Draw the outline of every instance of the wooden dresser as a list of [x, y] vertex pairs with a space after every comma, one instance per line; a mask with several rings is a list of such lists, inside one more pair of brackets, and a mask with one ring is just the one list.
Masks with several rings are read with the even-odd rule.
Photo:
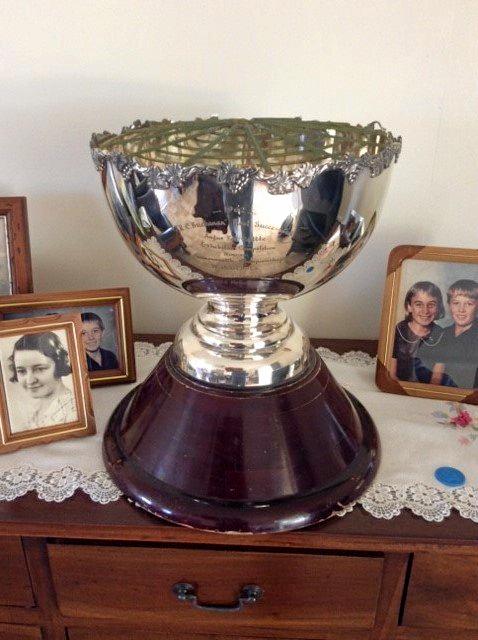
[[[357, 507], [351, 514], [302, 531], [260, 536], [210, 534], [167, 524], [133, 507], [124, 500], [104, 506], [92, 502], [81, 492], [62, 504], [41, 502], [31, 494], [10, 503], [0, 503], [0, 640], [180, 640], [243, 640], [251, 638], [338, 640], [392, 639], [403, 640], [478, 640], [478, 525], [454, 515], [442, 523], [428, 523], [407, 513], [389, 521], [375, 519]], [[261, 588], [263, 597], [234, 611], [243, 588], [250, 584]], [[340, 351], [356, 347], [373, 351], [375, 343], [327, 341], [325, 345]], [[194, 601], [179, 600], [172, 587], [185, 583], [192, 585], [198, 598]]]

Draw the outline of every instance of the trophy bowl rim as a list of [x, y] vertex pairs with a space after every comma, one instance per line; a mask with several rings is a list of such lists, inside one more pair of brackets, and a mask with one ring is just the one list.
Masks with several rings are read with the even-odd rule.
[[[373, 177], [379, 175], [401, 154], [402, 136], [395, 136], [377, 121], [364, 125], [296, 118], [241, 118], [221, 119], [214, 117], [208, 119], [147, 121], [135, 120], [130, 126], [124, 126], [119, 134], [106, 131], [92, 134], [90, 144], [93, 160], [98, 170], [102, 170], [108, 158], [113, 160], [123, 173], [138, 170], [145, 173], [154, 187], [162, 189], [172, 186], [180, 186], [196, 174], [209, 174], [217, 177], [219, 182], [230, 182], [231, 173], [246, 180], [254, 179], [266, 183], [270, 193], [277, 194], [286, 193], [297, 187], [308, 187], [313, 178], [324, 170], [341, 169], [350, 180], [366, 167]], [[264, 139], [254, 138], [255, 131], [262, 133], [267, 122], [267, 137], [275, 145], [282, 135], [283, 140], [292, 134], [283, 126], [292, 127], [293, 136], [298, 136], [292, 147], [284, 148], [282, 155], [264, 148]], [[140, 137], [149, 132], [154, 133], [166, 150], [160, 152], [146, 147]], [[248, 154], [244, 155], [218, 148], [220, 144], [244, 142], [244, 138], [248, 139]], [[201, 148], [202, 137], [213, 131], [224, 130], [226, 138], [219, 136]], [[314, 133], [314, 149], [301, 147], [300, 136]], [[197, 146], [193, 149], [180, 148], [188, 134], [190, 142]], [[234, 131], [237, 138], [232, 142], [227, 137]]]
[[[239, 294], [276, 295], [280, 298], [296, 298], [318, 287], [344, 268], [364, 243], [374, 226], [378, 209], [388, 185], [388, 176], [401, 151], [401, 137], [396, 138], [376, 121], [366, 126], [291, 118], [278, 120], [281, 128], [286, 123], [295, 129], [295, 145], [298, 131], [320, 126], [329, 127], [326, 133], [332, 141], [331, 153], [327, 157], [293, 166], [272, 168], [270, 172], [252, 162], [246, 167], [242, 161], [235, 164], [219, 158], [215, 165], [209, 165], [206, 158], [195, 157], [194, 162], [173, 163], [149, 162], [135, 153], [144, 140], [145, 145], [159, 144], [155, 131], [173, 125], [174, 121], [136, 121], [129, 127], [124, 127], [121, 134], [94, 134], [91, 141], [92, 155], [119, 229], [130, 248], [143, 265], [170, 286], [194, 297], [205, 297], [216, 294], [224, 295], [224, 287]], [[225, 267], [211, 270], [209, 262], [198, 262], [195, 255], [196, 245], [191, 249], [191, 226], [185, 225], [187, 232], [180, 227], [187, 209], [189, 217], [202, 217], [196, 210], [198, 202], [191, 204], [200, 188], [213, 190], [221, 200], [221, 206], [235, 209], [223, 214], [231, 228], [240, 214], [246, 216], [246, 211], [240, 212], [242, 199], [257, 199], [258, 208], [255, 214], [259, 216], [269, 205], [268, 195], [292, 194], [291, 198], [276, 201], [281, 213], [290, 201], [295, 208], [309, 187], [328, 183], [333, 179], [341, 184], [350, 202], [353, 194], [372, 193], [375, 211], [366, 211], [363, 218], [353, 210], [344, 212], [340, 220], [340, 234], [334, 233], [333, 245], [338, 250], [326, 260], [328, 254], [324, 253], [321, 264], [314, 251], [303, 251], [303, 258], [292, 257], [272, 268], [253, 269], [236, 274]], [[243, 270], [254, 264], [251, 250], [234, 237], [230, 247], [219, 243], [220, 237], [215, 251], [240, 249], [227, 259], [240, 265]], [[264, 123], [263, 119], [212, 119], [177, 122], [193, 126], [226, 123], [230, 129], [255, 122]], [[147, 191], [163, 212], [150, 220], [146, 209], [135, 211], [135, 194], [137, 190], [143, 201]], [[355, 154], [338, 152], [345, 149], [347, 134], [355, 130], [362, 145]], [[119, 138], [129, 141], [124, 153], [114, 143]], [[160, 217], [172, 202], [173, 217]], [[319, 141], [321, 131], [315, 130], [310, 140]], [[293, 243], [286, 257], [297, 252]], [[206, 225], [206, 233], [217, 229]], [[188, 206], [181, 210], [183, 200]], [[187, 208], [194, 205], [194, 211]]]

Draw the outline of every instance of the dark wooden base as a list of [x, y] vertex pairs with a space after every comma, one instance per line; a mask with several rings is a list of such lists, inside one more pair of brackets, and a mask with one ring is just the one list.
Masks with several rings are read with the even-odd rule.
[[311, 366], [301, 379], [275, 389], [239, 392], [198, 383], [185, 376], [173, 366], [168, 352], [147, 379], [123, 399], [111, 417], [104, 439], [104, 457], [108, 470], [122, 491], [138, 506], [175, 523], [216, 532], [262, 533], [302, 528], [328, 518], [358, 497], [372, 481], [378, 464], [378, 436], [370, 416], [355, 398], [349, 397], [333, 378], [322, 360], [311, 350]]

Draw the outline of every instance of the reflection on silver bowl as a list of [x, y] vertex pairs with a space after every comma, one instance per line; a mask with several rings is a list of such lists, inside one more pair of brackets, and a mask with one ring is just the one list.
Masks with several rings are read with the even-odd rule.
[[[183, 371], [201, 381], [243, 387], [279, 384], [302, 373], [307, 362], [308, 342], [296, 325], [277, 309], [278, 300], [296, 297], [331, 279], [348, 264], [364, 244], [374, 228], [390, 177], [391, 165], [401, 151], [401, 142], [375, 122], [363, 127], [340, 123], [279, 119], [226, 120], [212, 119], [187, 122], [136, 122], [117, 136], [106, 132], [92, 136], [93, 156], [120, 232], [142, 264], [170, 286], [209, 300], [207, 307], [183, 327], [174, 345], [175, 360]], [[232, 360], [242, 371], [233, 377], [226, 370]]]

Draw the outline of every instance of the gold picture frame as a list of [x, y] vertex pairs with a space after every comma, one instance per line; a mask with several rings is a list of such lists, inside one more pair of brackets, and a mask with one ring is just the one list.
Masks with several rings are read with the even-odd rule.
[[59, 314], [54, 316], [12, 320], [0, 322], [0, 454], [26, 447], [47, 443], [68, 438], [92, 435], [96, 432], [88, 374], [81, 344], [81, 322], [76, 314]]
[[[451, 304], [455, 304], [453, 297], [457, 283], [478, 283], [478, 250], [429, 246], [403, 245], [393, 249], [389, 257], [384, 297], [377, 359], [376, 380], [377, 386], [385, 392], [474, 404], [478, 404], [478, 356], [475, 363], [474, 353], [478, 353], [478, 340], [474, 340], [475, 332], [478, 338], [478, 301], [470, 303], [475, 315], [468, 329], [457, 327]], [[415, 285], [419, 285], [423, 289], [424, 282], [428, 288], [428, 300], [432, 308], [438, 309], [422, 316], [422, 322], [431, 327], [429, 334], [421, 338], [420, 351], [413, 355], [413, 373], [408, 375], [406, 371], [397, 373], [397, 342], [404, 340], [413, 346], [408, 347], [409, 353], [414, 349], [412, 342], [402, 335], [398, 338], [397, 333], [407, 320], [413, 310], [410, 304]], [[462, 355], [466, 339], [472, 347], [467, 353], [470, 362], [464, 361]], [[436, 294], [432, 294], [430, 284], [438, 290]], [[450, 354], [446, 363], [439, 362], [446, 359], [446, 353]], [[470, 300], [477, 300], [469, 293]], [[456, 350], [452, 349], [456, 338]], [[460, 296], [466, 299], [467, 292]], [[411, 313], [406, 316], [407, 308]]]

